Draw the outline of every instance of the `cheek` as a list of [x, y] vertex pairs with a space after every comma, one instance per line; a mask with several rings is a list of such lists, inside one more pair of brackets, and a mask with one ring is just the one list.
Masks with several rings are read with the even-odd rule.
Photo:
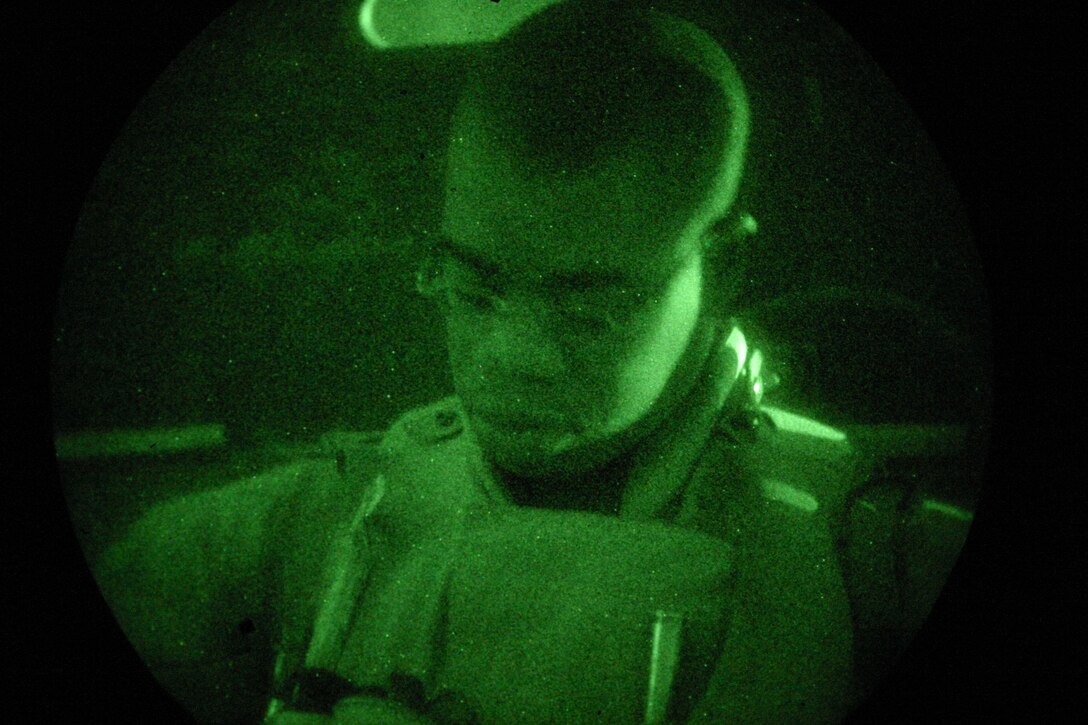
[[611, 391], [614, 398], [614, 413], [616, 425], [632, 422], [645, 413], [661, 393], [683, 351], [683, 347], [668, 336], [654, 335], [618, 359], [611, 371]]
[[450, 366], [454, 375], [454, 382], [458, 383], [475, 370], [478, 376], [480, 368], [479, 362], [475, 360], [479, 352], [480, 336], [471, 332], [464, 324], [451, 319], [446, 321], [446, 342]]
[[[627, 341], [601, 345], [582, 344], [565, 352], [567, 374], [547, 388], [548, 405], [568, 415], [579, 429], [599, 430], [606, 426], [626, 394], [623, 383], [624, 360], [630, 355]], [[495, 343], [480, 326], [449, 318], [445, 324], [448, 359], [455, 389], [464, 401], [492, 393], [510, 384], [509, 375], [501, 372], [518, 366], [509, 362], [497, 348]]]
[[[685, 275], [680, 275], [671, 287], [663, 305], [614, 342], [585, 343], [563, 351], [565, 373], [562, 380], [554, 379], [548, 393], [549, 403], [566, 411], [582, 427], [603, 432], [615, 431], [633, 423], [648, 411], [664, 389], [689, 343], [700, 311], [701, 293], [701, 270], [696, 266]], [[446, 322], [448, 355], [456, 389], [462, 397], [470, 397], [494, 384], [507, 384], [510, 370], [518, 367], [528, 350], [520, 350], [514, 362], [503, 358], [486, 330], [467, 321], [449, 318]]]
[[629, 423], [646, 413], [664, 389], [689, 344], [697, 323], [701, 304], [701, 279], [696, 268], [690, 278], [681, 277], [671, 290], [665, 305], [652, 317], [639, 326], [637, 340], [628, 346], [626, 355], [618, 356], [614, 374], [614, 386], [617, 403], [615, 413], [616, 425]]
[[610, 410], [617, 406], [625, 395], [623, 379], [627, 360], [631, 354], [628, 346], [620, 344], [610, 344], [592, 347], [584, 346], [571, 355], [569, 389], [571, 393], [569, 398], [573, 404], [594, 412], [587, 415], [591, 418], [607, 418]]

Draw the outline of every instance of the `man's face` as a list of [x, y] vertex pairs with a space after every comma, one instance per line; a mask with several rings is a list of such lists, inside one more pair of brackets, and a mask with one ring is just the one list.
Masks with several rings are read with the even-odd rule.
[[655, 178], [651, 161], [631, 155], [601, 164], [588, 175], [536, 174], [519, 167], [475, 125], [468, 125], [464, 134], [453, 138], [442, 231], [447, 248], [442, 271], [449, 284], [448, 347], [455, 385], [474, 433], [484, 450], [503, 467], [526, 476], [550, 473], [561, 453], [606, 439], [644, 417], [661, 392], [690, 341], [700, 311], [702, 274], [699, 240], [703, 228], [670, 192], [671, 180]]

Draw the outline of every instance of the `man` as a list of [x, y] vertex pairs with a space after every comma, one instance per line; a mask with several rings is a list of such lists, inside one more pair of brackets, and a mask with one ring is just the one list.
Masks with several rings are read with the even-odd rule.
[[383, 437], [336, 440], [328, 460], [305, 462], [157, 507], [104, 556], [97, 576], [126, 633], [167, 688], [205, 721], [290, 723], [445, 722], [817, 722], [841, 719], [857, 694], [854, 667], [858, 606], [850, 601], [840, 562], [844, 504], [867, 474], [841, 432], [762, 403], [761, 357], [732, 320], [731, 298], [754, 223], [734, 207], [750, 120], [742, 83], [727, 55], [706, 34], [679, 18], [618, 3], [571, 2], [549, 8], [479, 54], [452, 120], [441, 229], [432, 234], [417, 282], [443, 312], [456, 396], [403, 416]]

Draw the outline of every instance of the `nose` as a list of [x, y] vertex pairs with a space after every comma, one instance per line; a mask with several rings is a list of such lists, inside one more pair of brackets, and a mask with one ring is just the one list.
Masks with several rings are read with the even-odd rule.
[[567, 354], [555, 330], [545, 323], [530, 302], [529, 306], [513, 305], [492, 320], [487, 341], [485, 366], [497, 374], [501, 379], [537, 385], [554, 385], [568, 374]]

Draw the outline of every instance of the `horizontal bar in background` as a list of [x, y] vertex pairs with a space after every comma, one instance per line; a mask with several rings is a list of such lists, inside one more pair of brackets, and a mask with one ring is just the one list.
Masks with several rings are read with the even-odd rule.
[[89, 431], [59, 434], [54, 439], [57, 458], [61, 460], [73, 460], [130, 456], [152, 456], [201, 449], [223, 447], [226, 443], [226, 427], [222, 424], [201, 424], [177, 427], [150, 429], [123, 429], [107, 431]]
[[876, 424], [847, 426], [841, 428], [850, 442], [864, 452], [884, 457], [947, 457], [960, 455], [967, 452], [969, 441], [969, 426], [962, 425]]

